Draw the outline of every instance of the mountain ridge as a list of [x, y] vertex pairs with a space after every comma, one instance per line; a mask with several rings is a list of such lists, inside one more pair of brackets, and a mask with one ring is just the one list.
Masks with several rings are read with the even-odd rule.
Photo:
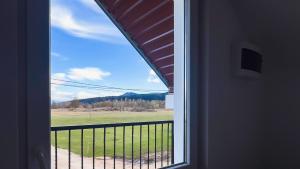
[[118, 100], [126, 100], [124, 99], [131, 100], [144, 100], [148, 101], [157, 100], [161, 100], [161, 101], [165, 100], [165, 95], [166, 97], [167, 93], [152, 93], [140, 94], [132, 92], [128, 92], [118, 96], [111, 96], [99, 97], [83, 99], [78, 99], [80, 103], [85, 104], [91, 104], [99, 102], [109, 101]]

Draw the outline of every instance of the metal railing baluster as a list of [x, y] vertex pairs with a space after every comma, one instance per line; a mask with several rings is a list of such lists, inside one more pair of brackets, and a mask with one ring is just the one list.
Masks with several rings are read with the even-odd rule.
[[104, 150], [103, 148], [104, 152], [104, 169], [106, 169], [106, 129], [104, 126]]
[[155, 123], [155, 140], [154, 138], [155, 144], [155, 168], [157, 168], [156, 163], [158, 162], [156, 161], [157, 157], [156, 158], [157, 154], [156, 151], [157, 153], [157, 126]]
[[134, 125], [132, 125], [132, 153], [131, 151], [132, 155], [131, 153], [132, 157], [131, 159], [132, 161], [132, 169], [134, 168]]
[[57, 152], [57, 131], [55, 131], [55, 169], [59, 169], [58, 168], [57, 162], [58, 164], [57, 159], [57, 155], [58, 157]]
[[83, 139], [84, 129], [81, 129], [81, 168], [83, 169], [84, 168], [83, 165]]
[[95, 169], [95, 128], [93, 128], [93, 148], [92, 146], [93, 152], [93, 169]]
[[164, 124], [162, 124], [161, 127], [161, 167], [163, 167], [163, 132]]
[[169, 136], [170, 138], [169, 131], [169, 124], [171, 123], [167, 123], [167, 165], [169, 165]]
[[126, 129], [124, 125], [123, 128], [123, 169], [125, 169], [125, 160], [126, 156], [125, 151], [125, 136], [126, 130], [124, 129]]
[[149, 124], [147, 125], [148, 129], [148, 133], [147, 131], [148, 137], [148, 144], [147, 149], [148, 147], [147, 155], [148, 167], [147, 165], [148, 169], [149, 169], [149, 163], [150, 163], [149, 159], [150, 161], [149, 157], [151, 157], [149, 155], [150, 151], [149, 153], [150, 149], [150, 125]]
[[116, 127], [114, 127], [114, 156], [113, 154], [114, 158], [113, 162], [114, 168], [115, 169], [116, 163]]
[[174, 164], [174, 123], [172, 123], [172, 159], [171, 164]]
[[69, 138], [68, 141], [69, 139], [68, 148], [68, 168], [71, 169], [71, 152], [70, 154], [71, 150], [71, 130], [69, 130], [68, 134]]
[[140, 125], [140, 155], [139, 153], [140, 157], [140, 169], [142, 168], [142, 125]]

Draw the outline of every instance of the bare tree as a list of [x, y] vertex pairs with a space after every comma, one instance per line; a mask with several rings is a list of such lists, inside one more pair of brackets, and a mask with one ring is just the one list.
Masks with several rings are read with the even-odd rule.
[[75, 109], [75, 108], [79, 108], [80, 105], [80, 101], [76, 98], [75, 98], [70, 102], [69, 107]]

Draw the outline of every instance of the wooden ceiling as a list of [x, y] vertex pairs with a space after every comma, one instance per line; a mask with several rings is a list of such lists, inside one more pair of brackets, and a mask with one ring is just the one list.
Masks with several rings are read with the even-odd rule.
[[174, 7], [173, 0], [96, 0], [99, 5], [126, 37], [142, 56], [145, 60], [153, 69], [161, 79], [168, 87], [170, 92], [173, 92], [174, 78]]

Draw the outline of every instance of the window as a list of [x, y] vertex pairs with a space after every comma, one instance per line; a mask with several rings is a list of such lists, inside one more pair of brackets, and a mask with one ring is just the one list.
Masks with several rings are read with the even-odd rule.
[[[135, 48], [146, 62], [152, 68], [151, 75], [157, 75], [164, 83], [168, 88], [165, 103], [166, 108], [174, 110], [173, 121], [154, 121], [150, 123], [144, 122], [120, 124], [100, 124], [73, 126], [58, 126], [52, 127], [53, 161], [52, 166], [59, 169], [61, 165], [73, 168], [79, 167], [83, 168], [92, 166], [111, 167], [117, 168], [124, 167], [128, 168], [137, 166], [144, 167], [148, 165], [153, 168], [165, 167], [174, 164], [179, 164], [187, 162], [187, 141], [186, 137], [187, 133], [186, 98], [186, 68], [185, 45], [185, 17], [184, 12], [185, 4], [185, 0], [143, 1], [128, 1], [124, 0], [116, 1], [97, 0], [97, 3]], [[62, 11], [67, 13], [64, 18], [60, 9], [52, 13], [56, 16], [53, 24], [59, 24], [61, 29], [67, 29], [70, 33], [80, 37], [95, 36], [89, 32], [83, 32], [86, 26], [90, 26], [86, 22], [76, 23], [72, 18], [72, 14], [66, 10]], [[55, 74], [58, 76], [67, 76], [76, 80], [77, 77], [72, 76], [72, 72], [79, 73], [81, 78], [85, 78], [90, 70], [99, 72], [99, 70], [87, 67], [82, 70], [70, 70], [69, 75], [64, 74]], [[56, 76], [53, 82], [55, 86], [59, 83], [73, 83], [72, 85], [91, 87], [91, 84], [60, 79]], [[100, 10], [96, 4], [91, 0], [79, 0], [95, 10]], [[59, 153], [67, 153], [66, 164], [60, 164], [59, 157]], [[74, 108], [79, 107], [82, 100], [75, 99], [69, 103]], [[127, 155], [128, 134], [131, 134], [131, 151]], [[52, 55], [61, 59], [66, 59], [58, 53], [53, 52]], [[101, 151], [101, 155], [102, 161], [97, 158], [97, 151]], [[141, 133], [148, 134], [148, 140], [144, 139]], [[100, 71], [103, 76], [108, 75], [109, 72]], [[98, 140], [96, 135], [101, 135], [101, 141]], [[154, 81], [153, 77], [149, 77], [149, 81]], [[66, 149], [66, 152], [59, 150], [58, 148]], [[72, 161], [77, 155], [77, 161]], [[116, 133], [121, 133], [121, 138]], [[154, 138], [149, 140], [152, 134]], [[63, 140], [66, 144], [60, 144]], [[148, 149], [154, 147], [154, 151]], [[133, 144], [139, 142], [138, 146]], [[105, 35], [98, 35], [106, 38]], [[74, 138], [77, 134], [78, 139]], [[111, 149], [107, 147], [111, 145]], [[110, 133], [110, 136], [105, 134]]]

